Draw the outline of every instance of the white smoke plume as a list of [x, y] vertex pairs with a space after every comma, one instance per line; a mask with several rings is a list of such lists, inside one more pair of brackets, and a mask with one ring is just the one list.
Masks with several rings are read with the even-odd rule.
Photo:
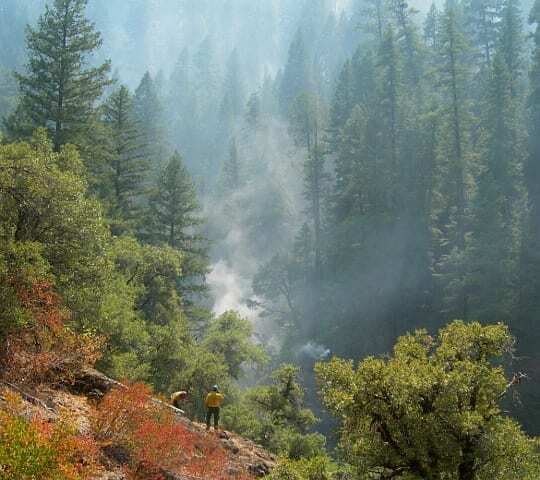
[[218, 315], [230, 310], [235, 310], [242, 316], [256, 323], [258, 316], [257, 310], [249, 308], [246, 303], [246, 293], [250, 292], [251, 286], [250, 279], [243, 277], [233, 268], [229, 265], [223, 259], [212, 265], [212, 269], [207, 279], [215, 302], [213, 308], [213, 312]]
[[315, 360], [323, 360], [329, 357], [332, 352], [327, 348], [322, 345], [315, 343], [310, 341], [301, 347], [298, 352], [299, 355], [305, 355]]

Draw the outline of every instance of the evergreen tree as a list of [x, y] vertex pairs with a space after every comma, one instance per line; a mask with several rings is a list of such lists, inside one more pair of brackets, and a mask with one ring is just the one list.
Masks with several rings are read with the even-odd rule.
[[239, 58], [237, 48], [231, 54], [227, 63], [220, 114], [223, 121], [230, 122], [237, 118], [243, 113], [245, 100], [241, 69], [240, 70]]
[[200, 115], [202, 120], [207, 121], [206, 116], [210, 110], [214, 113], [216, 102], [219, 104], [218, 96], [220, 91], [220, 74], [216, 62], [214, 45], [210, 36], [207, 36], [201, 44], [195, 54], [193, 61], [195, 72], [196, 83], [194, 88]]
[[0, 66], [0, 118], [3, 118], [9, 115], [15, 108], [17, 100], [17, 83], [13, 76], [12, 72], [9, 71]]
[[427, 14], [424, 23], [424, 39], [427, 46], [435, 50], [439, 48], [440, 22], [440, 13], [438, 8], [436, 4], [432, 2], [430, 9]]
[[467, 58], [467, 43], [459, 28], [455, 6], [448, 3], [441, 22], [441, 34], [439, 75], [442, 86], [444, 126], [441, 130], [440, 149], [442, 156], [439, 162], [437, 176], [440, 182], [437, 189], [441, 198], [436, 208], [436, 216], [435, 227], [439, 233], [439, 241], [442, 248], [436, 252], [437, 274], [441, 276], [445, 291], [445, 307], [452, 318], [468, 318], [468, 298], [465, 285], [465, 260], [464, 256], [467, 227], [467, 181], [468, 167], [467, 163], [470, 153], [468, 149], [468, 138], [469, 100], [467, 96], [469, 76]]
[[510, 318], [517, 304], [518, 242], [515, 232], [521, 231], [521, 226], [516, 214], [516, 209], [520, 184], [519, 173], [521, 169], [520, 157], [522, 150], [519, 140], [519, 125], [517, 115], [517, 105], [512, 96], [512, 79], [505, 65], [503, 51], [497, 51], [492, 62], [492, 71], [484, 110], [486, 117], [484, 121], [486, 136], [485, 163], [478, 181], [478, 188], [473, 206], [474, 217], [472, 238], [468, 263], [471, 271], [469, 275], [470, 307], [471, 313], [475, 318], [486, 321], [493, 320], [501, 321]]
[[[528, 124], [528, 147], [525, 151], [524, 179], [527, 195], [527, 202], [524, 209], [525, 216], [522, 237], [522, 249], [520, 259], [518, 298], [519, 302], [517, 316], [512, 326], [519, 340], [519, 349], [523, 366], [531, 376], [538, 377], [538, 343], [540, 339], [538, 324], [540, 316], [540, 254], [540, 95], [540, 1], [536, 0], [529, 17], [529, 22], [535, 29], [533, 35], [534, 43], [530, 74], [530, 89], [527, 102], [526, 117]], [[514, 410], [526, 425], [528, 430], [537, 434], [540, 430], [540, 423], [534, 409], [539, 395], [538, 383], [532, 382], [524, 387], [522, 408]]]
[[165, 244], [182, 251], [191, 252], [198, 252], [197, 243], [198, 237], [188, 230], [200, 225], [201, 221], [197, 214], [199, 208], [196, 197], [194, 185], [179, 153], [175, 152], [164, 169], [160, 173], [156, 186], [150, 196], [149, 201], [149, 221], [151, 221], [150, 239], [152, 243]]
[[310, 63], [304, 41], [302, 31], [298, 30], [290, 46], [289, 50], [287, 63], [279, 85], [279, 100], [282, 113], [287, 114], [294, 99], [301, 94], [312, 90], [312, 86], [310, 70]]
[[[465, 11], [467, 23], [467, 30], [469, 31], [472, 41], [472, 45], [478, 49], [484, 61], [482, 68], [489, 68], [492, 61], [496, 43], [498, 24], [500, 20], [502, 2], [499, 0], [469, 0], [465, 6]], [[454, 6], [454, 10], [458, 7]]]
[[[379, 84], [380, 88], [379, 96], [381, 103], [381, 118], [383, 133], [388, 143], [384, 153], [389, 175], [388, 180], [393, 176], [397, 174], [399, 170], [398, 158], [399, 126], [399, 102], [401, 94], [401, 85], [399, 55], [393, 28], [390, 26], [385, 34], [384, 39], [380, 47], [378, 55]], [[397, 192], [397, 187], [395, 179], [390, 181], [391, 184], [389, 194], [394, 197], [391, 201], [395, 205], [398, 199], [395, 196]]]
[[240, 169], [236, 139], [234, 137], [231, 141], [229, 149], [229, 154], [223, 166], [222, 177], [222, 183], [224, 188], [227, 193], [235, 192], [241, 185]]
[[[199, 46], [193, 57], [194, 77], [193, 84], [194, 100], [196, 108], [193, 117], [190, 121], [197, 125], [190, 142], [194, 144], [194, 158], [190, 159], [195, 168], [193, 171], [205, 177], [214, 178], [219, 171], [219, 162], [222, 157], [220, 149], [226, 142], [228, 136], [224, 135], [220, 123], [220, 117], [215, 113], [219, 111], [223, 82], [217, 60], [214, 43], [211, 37], [207, 36]], [[227, 125], [226, 131], [231, 126]]]
[[405, 80], [413, 86], [417, 85], [420, 79], [422, 70], [422, 59], [419, 54], [418, 43], [418, 36], [413, 16], [418, 12], [414, 9], [404, 0], [390, 0], [390, 10], [396, 26], [396, 42], [401, 45], [405, 60], [404, 65]]
[[365, 28], [367, 31], [375, 36], [376, 42], [379, 46], [382, 43], [387, 26], [388, 18], [388, 11], [387, 13], [388, 5], [384, 0], [362, 0], [363, 5], [359, 6], [361, 18], [365, 19]]
[[104, 107], [104, 122], [108, 127], [111, 133], [112, 148], [110, 164], [106, 176], [106, 181], [110, 190], [106, 194], [113, 221], [113, 233], [117, 234], [133, 225], [140, 210], [138, 204], [144, 191], [144, 185], [148, 172], [148, 164], [142, 153], [143, 148], [142, 137], [139, 126], [136, 122], [134, 116], [132, 95], [125, 86], [121, 86], [110, 96]]
[[45, 127], [50, 131], [55, 150], [59, 150], [61, 146], [68, 142], [80, 145], [85, 141], [83, 137], [96, 119], [96, 102], [109, 82], [107, 76], [110, 69], [109, 61], [96, 67], [90, 67], [90, 57], [102, 44], [101, 36], [85, 16], [87, 0], [54, 0], [52, 6], [47, 5], [44, 14], [39, 18], [37, 28], [28, 27], [27, 38], [28, 61], [26, 74], [16, 74], [21, 93], [20, 106], [6, 124], [9, 134], [15, 137], [28, 135], [28, 130], [37, 127]]
[[303, 166], [304, 196], [308, 204], [307, 212], [310, 220], [313, 224], [315, 257], [314, 271], [316, 284], [315, 289], [320, 287], [319, 283], [321, 279], [322, 269], [322, 209], [325, 192], [325, 184], [327, 180], [327, 175], [325, 171], [325, 153], [320, 138], [321, 133], [322, 113], [319, 99], [313, 95], [306, 93], [299, 95], [292, 104], [290, 111], [290, 120], [292, 133], [298, 144], [307, 150], [307, 157]]
[[510, 91], [513, 101], [518, 94], [520, 77], [522, 73], [523, 65], [523, 34], [521, 18], [522, 14], [519, 7], [519, 2], [516, 0], [505, 0], [501, 15], [502, 18], [500, 24], [497, 42], [498, 51], [500, 51], [504, 62], [507, 73], [510, 79]]
[[354, 92], [354, 82], [351, 61], [347, 59], [341, 71], [335, 87], [333, 99], [330, 110], [330, 142], [335, 145], [338, 140], [339, 132], [343, 128], [349, 117], [351, 112], [355, 105]]
[[194, 141], [197, 137], [197, 130], [198, 124], [195, 120], [198, 111], [195, 90], [195, 77], [190, 53], [186, 47], [181, 53], [179, 57], [169, 80], [169, 88], [165, 110], [165, 116], [170, 125], [169, 132], [171, 135], [171, 142], [178, 148], [182, 148], [188, 159], [195, 155]]
[[180, 291], [184, 296], [183, 300], [189, 302], [191, 293], [201, 292], [205, 290], [204, 278], [207, 272], [207, 260], [204, 239], [198, 231], [198, 227], [202, 224], [202, 220], [198, 214], [199, 208], [193, 183], [180, 155], [175, 151], [164, 169], [160, 173], [155, 187], [150, 194], [146, 224], [141, 227], [141, 237], [153, 244], [162, 245], [168, 245], [183, 252], [186, 256], [183, 267], [183, 279], [179, 287]]
[[528, 351], [537, 351], [536, 343], [539, 339], [537, 332], [537, 323], [540, 313], [540, 298], [537, 293], [540, 288], [540, 150], [540, 0], [537, 0], [531, 12], [529, 19], [531, 24], [535, 25], [533, 59], [530, 74], [530, 91], [528, 101], [527, 115], [529, 131], [527, 156], [525, 162], [524, 176], [528, 197], [528, 207], [526, 213], [526, 223], [524, 228], [523, 251], [521, 261], [519, 328], [521, 336], [530, 340], [525, 344]]
[[136, 90], [134, 100], [134, 112], [135, 120], [139, 126], [142, 135], [143, 143], [139, 153], [142, 157], [146, 158], [150, 165], [150, 168], [154, 171], [160, 169], [165, 159], [166, 152], [165, 145], [165, 127], [164, 123], [163, 108], [154, 82], [148, 71], [146, 72]]

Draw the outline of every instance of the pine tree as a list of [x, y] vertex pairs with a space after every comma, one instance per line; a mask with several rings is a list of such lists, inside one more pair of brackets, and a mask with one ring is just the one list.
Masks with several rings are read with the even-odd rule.
[[170, 78], [169, 83], [168, 92], [166, 96], [166, 103], [164, 107], [165, 117], [170, 126], [169, 131], [172, 134], [171, 141], [175, 147], [182, 148], [186, 156], [190, 159], [194, 154], [193, 143], [196, 136], [197, 123], [193, 120], [197, 114], [197, 107], [194, 89], [194, 76], [190, 53], [188, 49], [184, 48], [179, 56]]
[[304, 163], [304, 195], [308, 204], [308, 212], [313, 224], [314, 240], [314, 263], [315, 281], [320, 283], [322, 275], [322, 211], [325, 198], [328, 175], [325, 169], [325, 152], [318, 138], [318, 133], [315, 131], [315, 136], [314, 145], [308, 153], [308, 157]]
[[168, 245], [179, 250], [194, 253], [200, 250], [198, 246], [199, 238], [192, 230], [201, 224], [201, 220], [197, 214], [199, 207], [197, 201], [194, 185], [179, 153], [175, 152], [164, 169], [161, 170], [157, 183], [149, 198], [149, 239], [152, 243]]
[[[483, 68], [490, 68], [493, 57], [497, 35], [498, 24], [500, 20], [502, 2], [499, 0], [469, 0], [465, 7], [465, 11], [467, 22], [467, 28], [470, 33], [472, 41], [472, 45], [478, 49], [484, 61]], [[457, 9], [454, 5], [453, 10]]]
[[486, 321], [501, 321], [510, 318], [517, 305], [517, 284], [519, 243], [514, 232], [521, 231], [521, 226], [515, 213], [518, 202], [518, 193], [521, 189], [519, 174], [521, 167], [520, 157], [523, 150], [520, 144], [519, 125], [517, 115], [517, 102], [513, 99], [512, 90], [513, 81], [505, 65], [503, 50], [496, 52], [492, 62], [492, 70], [484, 110], [485, 114], [484, 127], [486, 134], [483, 170], [478, 181], [478, 188], [473, 205], [474, 216], [472, 238], [468, 256], [470, 272], [467, 283], [470, 291], [470, 309], [475, 318]]
[[376, 57], [374, 50], [365, 50], [359, 46], [352, 58], [351, 65], [351, 73], [353, 82], [352, 89], [352, 97], [354, 105], [361, 104], [365, 106], [374, 106], [378, 100], [375, 95], [378, 83], [376, 79], [375, 69]]
[[359, 8], [359, 12], [365, 23], [365, 28], [367, 31], [375, 36], [377, 45], [382, 43], [387, 26], [388, 18], [387, 12], [388, 6], [384, 0], [362, 0], [363, 5]]
[[[381, 118], [384, 130], [383, 134], [387, 140], [388, 144], [387, 150], [385, 154], [388, 168], [391, 175], [396, 175], [399, 170], [398, 158], [399, 126], [399, 102], [401, 94], [401, 85], [399, 55], [393, 28], [390, 26], [385, 34], [384, 39], [380, 47], [378, 55], [379, 84], [380, 88], [379, 96], [381, 103]], [[395, 180], [391, 180], [390, 193], [393, 197], [392, 203], [396, 203], [397, 186]]]
[[153, 80], [149, 73], [150, 72], [146, 72], [135, 92], [134, 103], [134, 112], [135, 120], [139, 126], [142, 134], [143, 146], [139, 154], [148, 160], [151, 169], [155, 171], [159, 169], [163, 163], [166, 155], [165, 146], [165, 129], [163, 108]]
[[111, 189], [107, 196], [113, 222], [113, 233], [120, 233], [134, 222], [139, 211], [140, 198], [144, 191], [144, 183], [148, 174], [148, 164], [143, 155], [143, 141], [140, 129], [134, 118], [133, 98], [127, 87], [121, 86], [110, 96], [104, 107], [104, 122], [111, 131], [112, 151], [111, 159], [106, 177]]
[[312, 87], [310, 71], [310, 63], [304, 41], [302, 31], [298, 30], [293, 40], [289, 49], [288, 60], [282, 77], [279, 86], [279, 100], [282, 113], [287, 114], [294, 99], [300, 94], [311, 91]]
[[422, 68], [422, 59], [419, 54], [418, 39], [417, 31], [413, 16], [418, 12], [414, 9], [404, 0], [390, 0], [390, 10], [396, 26], [395, 41], [402, 46], [401, 48], [404, 53], [404, 66], [405, 80], [412, 86], [417, 86], [421, 76]]
[[333, 99], [330, 110], [330, 125], [329, 130], [331, 143], [335, 145], [338, 140], [339, 133], [346, 123], [355, 104], [353, 96], [354, 94], [354, 82], [351, 61], [347, 60], [342, 69], [335, 87]]
[[26, 123], [28, 128], [43, 127], [48, 128], [56, 151], [67, 142], [79, 145], [85, 141], [83, 137], [96, 117], [96, 103], [109, 83], [107, 76], [110, 69], [110, 62], [94, 67], [89, 66], [91, 56], [102, 44], [101, 36], [85, 17], [87, 0], [54, 0], [52, 6], [47, 5], [44, 14], [39, 18], [37, 28], [28, 27], [27, 37], [28, 61], [26, 74], [16, 74], [21, 93], [20, 106], [6, 125], [9, 133], [15, 137], [28, 135], [29, 131], [20, 131], [17, 127]]
[[195, 187], [180, 155], [175, 151], [166, 167], [161, 170], [155, 186], [149, 197], [148, 210], [145, 223], [141, 228], [140, 236], [145, 240], [153, 244], [166, 245], [179, 250], [185, 254], [183, 266], [183, 275], [178, 286], [184, 301], [190, 303], [192, 299], [192, 294], [206, 291], [205, 278], [208, 266], [205, 242], [199, 231], [202, 220], [199, 215], [199, 206], [197, 201]]
[[220, 91], [220, 74], [216, 64], [214, 44], [210, 36], [208, 35], [200, 45], [193, 58], [194, 69], [194, 73], [196, 80], [194, 88], [198, 106], [200, 110], [199, 113], [206, 122], [205, 116], [208, 112], [208, 110], [215, 111], [216, 100], [219, 104], [218, 96]]
[[222, 177], [222, 183], [223, 187], [227, 193], [232, 193], [239, 189], [241, 185], [240, 169], [236, 139], [234, 137], [231, 141], [229, 149], [229, 154], [223, 166]]
[[231, 54], [227, 62], [221, 107], [220, 110], [221, 119], [229, 122], [239, 117], [242, 113], [244, 109], [245, 99], [242, 77], [237, 48]]
[[[526, 223], [524, 230], [523, 251], [521, 263], [520, 326], [521, 334], [528, 337], [538, 331], [537, 324], [540, 313], [540, 298], [538, 294], [540, 290], [540, 162], [540, 0], [536, 1], [529, 18], [531, 25], [535, 25], [533, 58], [530, 74], [530, 91], [528, 101], [527, 115], [529, 130], [529, 141], [524, 173], [525, 180], [528, 196], [528, 205]], [[528, 342], [529, 348], [537, 351], [537, 346], [532, 342]], [[533, 339], [538, 340], [538, 334]]]
[[440, 22], [440, 13], [438, 8], [436, 4], [432, 2], [430, 9], [427, 14], [424, 23], [424, 40], [428, 47], [435, 50], [439, 48]]
[[514, 100], [519, 91], [519, 83], [523, 67], [523, 50], [524, 38], [521, 18], [522, 14], [519, 7], [519, 2], [516, 0], [505, 0], [501, 15], [501, 23], [499, 29], [499, 35], [497, 41], [497, 49], [501, 52], [507, 73], [510, 79], [510, 91], [511, 95]]
[[[211, 37], [207, 36], [199, 46], [193, 57], [193, 87], [195, 107], [195, 111], [191, 120], [196, 126], [190, 143], [194, 144], [193, 151], [193, 158], [189, 158], [195, 168], [193, 172], [212, 179], [219, 171], [219, 162], [222, 158], [221, 149], [226, 143], [228, 137], [223, 131], [219, 123], [219, 117], [215, 111], [219, 111], [221, 88], [223, 84], [219, 67], [216, 57], [214, 43]], [[226, 131], [231, 126], [226, 126]]]
[[463, 248], [465, 240], [465, 217], [466, 203], [465, 180], [465, 155], [466, 129], [465, 120], [467, 105], [466, 91], [468, 72], [465, 57], [467, 46], [464, 38], [459, 31], [455, 10], [452, 6], [448, 6], [443, 18], [441, 51], [442, 63], [440, 70], [441, 81], [445, 89], [444, 94], [446, 105], [446, 113], [449, 119], [450, 145], [448, 159], [453, 176], [452, 181], [454, 185], [454, 204], [456, 208], [456, 244]]
[[441, 37], [439, 67], [439, 75], [442, 88], [443, 113], [445, 125], [441, 129], [440, 150], [443, 157], [439, 162], [437, 175], [440, 183], [437, 188], [441, 199], [437, 208], [435, 226], [439, 234], [439, 244], [444, 247], [436, 253], [437, 274], [442, 278], [445, 292], [445, 307], [452, 318], [468, 319], [468, 298], [465, 285], [465, 245], [467, 229], [467, 182], [468, 138], [469, 100], [467, 96], [468, 80], [467, 43], [459, 28], [455, 7], [448, 3], [441, 21]]

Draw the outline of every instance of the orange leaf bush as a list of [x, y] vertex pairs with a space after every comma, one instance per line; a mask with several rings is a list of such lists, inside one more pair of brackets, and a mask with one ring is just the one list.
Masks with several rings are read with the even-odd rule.
[[232, 475], [227, 473], [230, 463], [227, 452], [215, 437], [190, 430], [186, 424], [177, 420], [174, 414], [163, 406], [156, 403], [151, 399], [151, 391], [145, 384], [129, 384], [126, 389], [116, 389], [108, 393], [97, 406], [93, 424], [96, 439], [103, 444], [120, 446], [130, 451], [130, 463], [125, 468], [127, 475], [134, 480], [150, 479], [159, 480], [163, 477], [162, 470], [181, 473], [204, 479], [221, 480], [246, 480], [252, 477], [245, 475]]
[[94, 364], [100, 358], [104, 340], [91, 334], [77, 334], [65, 326], [70, 314], [62, 307], [60, 296], [54, 292], [52, 285], [47, 282], [37, 282], [29, 286], [17, 285], [16, 290], [20, 305], [30, 319], [28, 325], [9, 334], [4, 341], [0, 361], [2, 376], [5, 380], [27, 384], [35, 384], [44, 382], [55, 383], [72, 383], [75, 373], [85, 366]]
[[7, 390], [1, 393], [6, 405], [0, 412], [0, 478], [4, 479], [31, 480], [84, 480], [93, 478], [98, 468], [98, 448], [91, 437], [78, 435], [71, 426], [73, 420], [65, 416], [53, 424], [49, 423], [38, 417], [28, 420], [24, 418], [22, 399], [17, 395]]

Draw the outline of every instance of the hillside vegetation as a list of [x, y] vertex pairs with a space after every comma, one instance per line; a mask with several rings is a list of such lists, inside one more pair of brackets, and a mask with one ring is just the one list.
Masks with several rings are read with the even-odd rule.
[[[540, 272], [540, 4], [513, 0], [449, 0], [420, 13], [401, 0], [220, 0], [204, 1], [0, 0], [0, 480], [247, 480], [261, 475], [273, 480], [535, 480], [540, 478], [539, 354]], [[214, 388], [224, 393], [220, 432], [204, 430], [206, 394]], [[188, 391], [181, 411], [169, 405], [172, 392]]]

